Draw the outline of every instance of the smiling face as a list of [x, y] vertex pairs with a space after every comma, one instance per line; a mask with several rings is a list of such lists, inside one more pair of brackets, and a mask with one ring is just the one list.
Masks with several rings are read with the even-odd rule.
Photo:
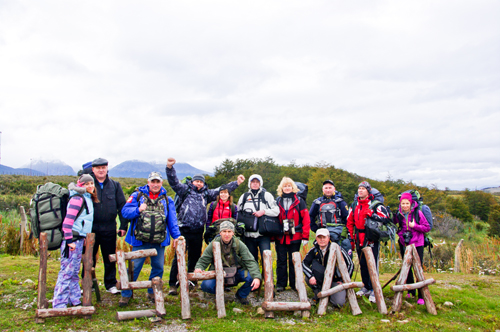
[[322, 235], [318, 235], [317, 237], [316, 235], [316, 240], [321, 249], [325, 249], [327, 246], [329, 242], [329, 237]]
[[227, 190], [223, 190], [219, 192], [219, 196], [222, 201], [225, 202], [228, 200], [229, 196], [229, 194]]
[[293, 187], [291, 183], [285, 183], [282, 188], [283, 193], [288, 194], [292, 193], [293, 189]]
[[202, 189], [204, 185], [204, 182], [200, 180], [196, 180], [192, 181], [192, 184], [198, 189]]
[[148, 183], [149, 191], [154, 194], [159, 193], [161, 189], [162, 185], [162, 181], [161, 181], [157, 179], [152, 179], [154, 180], [148, 181]]
[[108, 166], [106, 165], [102, 165], [100, 166], [96, 166], [92, 167], [92, 170], [97, 180], [101, 183], [106, 179], [106, 177], [108, 170]]
[[95, 188], [94, 182], [93, 181], [89, 181], [84, 184], [85, 187], [87, 192], [91, 194], [94, 192]]
[[409, 200], [405, 199], [402, 199], [400, 203], [402, 211], [405, 212], [410, 212], [411, 208], [411, 204]]
[[335, 193], [335, 188], [332, 184], [328, 183], [327, 183], [323, 185], [323, 194], [328, 197], [333, 196]]

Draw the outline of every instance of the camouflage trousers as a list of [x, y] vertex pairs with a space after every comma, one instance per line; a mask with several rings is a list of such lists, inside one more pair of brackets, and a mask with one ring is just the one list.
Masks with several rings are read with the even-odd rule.
[[74, 305], [81, 305], [81, 292], [79, 282], [79, 273], [84, 241], [84, 239], [80, 239], [74, 242], [76, 246], [74, 251], [69, 250], [69, 257], [67, 258], [63, 257], [63, 253], [66, 245], [66, 241], [63, 241], [61, 245], [61, 268], [59, 272], [53, 298], [53, 308], [66, 308], [67, 304]]

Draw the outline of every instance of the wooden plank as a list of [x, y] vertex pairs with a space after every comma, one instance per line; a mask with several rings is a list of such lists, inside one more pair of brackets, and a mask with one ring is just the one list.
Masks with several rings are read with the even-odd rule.
[[[158, 255], [156, 249], [143, 249], [145, 250], [140, 250], [129, 252], [125, 252], [124, 255], [125, 260], [129, 260], [138, 258], [154, 256]], [[110, 262], [116, 262], [116, 255], [114, 254], [110, 254], [109, 257]]]
[[26, 232], [27, 219], [24, 207], [22, 206], [20, 206], [20, 214], [21, 218], [20, 229], [20, 254], [23, 255], [24, 255], [23, 245], [24, 241], [25, 232]]
[[[48, 240], [46, 232], [41, 232], [39, 238], [39, 251], [40, 259], [38, 281], [38, 290], [37, 309], [44, 309], [48, 308], [48, 302], [46, 298], [46, 280], [47, 268], [48, 246]], [[37, 323], [43, 323], [46, 321], [37, 315], [35, 321]]]
[[[131, 290], [140, 289], [151, 288], [152, 286], [152, 282], [149, 280], [145, 281], [128, 282], [128, 288], [125, 289]], [[122, 290], [123, 290], [122, 286], [120, 281], [118, 281], [116, 285], [117, 289]]]
[[155, 302], [155, 306], [157, 315], [161, 317], [167, 314], [166, 313], [164, 302], [163, 287], [163, 282], [161, 278], [160, 277], [156, 277], [152, 279], [152, 286], [154, 294]]
[[[400, 272], [399, 276], [396, 282], [396, 285], [401, 285], [405, 284], [408, 276], [411, 265], [412, 259], [412, 251], [411, 246], [407, 246], [404, 253], [403, 262]], [[392, 312], [398, 312], [401, 310], [403, 299], [403, 292], [396, 292], [393, 302], [392, 308]]]
[[[350, 283], [351, 279], [345, 262], [340, 248], [337, 243], [331, 243], [336, 247], [337, 265], [339, 270], [342, 277], [343, 283]], [[357, 301], [355, 293], [353, 289], [347, 289], [347, 296], [350, 304], [351, 310], [353, 315], [358, 315], [362, 313], [362, 312]]]
[[[92, 291], [92, 276], [91, 271], [93, 264], [93, 249], [95, 242], [95, 233], [90, 233], [86, 235], [85, 244], [85, 253], [83, 256], [83, 261], [84, 277], [82, 281], [83, 294], [82, 303], [83, 307], [92, 305], [91, 301]], [[85, 318], [90, 319], [92, 316], [85, 316]]]
[[128, 320], [137, 318], [148, 317], [152, 317], [156, 316], [156, 310], [140, 310], [138, 311], [129, 311], [117, 312], [116, 319], [119, 321]]
[[121, 250], [117, 250], [116, 253], [116, 258], [118, 270], [120, 278], [120, 283], [121, 289], [129, 289], [129, 282], [126, 264], [125, 259], [125, 255], [123, 251]]
[[[215, 279], [216, 277], [216, 273], [213, 269], [212, 271], [204, 271], [200, 273], [188, 273], [187, 275], [187, 279], [193, 281], [206, 280]], [[225, 278], [225, 273], [223, 270], [223, 275]]]
[[[263, 262], [264, 270], [264, 278], [265, 282], [264, 293], [264, 301], [272, 302], [274, 298], [274, 286], [273, 279], [272, 258], [272, 254], [271, 250], [264, 250], [263, 253], [264, 257], [262, 258]], [[274, 318], [274, 311], [265, 311], [265, 318]]]
[[178, 239], [176, 250], [178, 269], [178, 277], [180, 294], [181, 306], [181, 311], [182, 319], [190, 319], [191, 317], [190, 304], [188, 284], [187, 279], [187, 275], [185, 255], [186, 241], [181, 235]]
[[308, 301], [307, 303], [303, 302], [263, 302], [262, 307], [264, 310], [275, 311], [300, 311], [309, 310], [311, 309], [311, 305]]
[[224, 299], [224, 284], [223, 269], [221, 257], [221, 250], [220, 243], [213, 241], [213, 252], [214, 262], [216, 274], [216, 306], [217, 310], [218, 318], [222, 318], [226, 316], [225, 306]]
[[[412, 245], [413, 259], [413, 268], [415, 275], [416, 281], [422, 282], [426, 280], [424, 274], [417, 251], [414, 245]], [[437, 314], [436, 308], [431, 296], [428, 286], [423, 286], [420, 290], [422, 294], [428, 312], [434, 315], [438, 315]]]
[[371, 247], [366, 247], [361, 250], [365, 256], [370, 277], [379, 313], [384, 314], [388, 314], [387, 309], [383, 295], [382, 288], [380, 282], [373, 252]]
[[[322, 291], [326, 291], [326, 290], [330, 289], [332, 282], [336, 264], [337, 264], [337, 257], [336, 250], [338, 250], [338, 246], [334, 246], [332, 242], [329, 251], [329, 255], [323, 281]], [[327, 309], [328, 303], [328, 298], [321, 298], [319, 302], [317, 314], [321, 316], [325, 314]]]
[[421, 282], [412, 283], [414, 284], [396, 285], [392, 286], [391, 289], [395, 292], [401, 292], [406, 291], [419, 289], [425, 286], [432, 285], [430, 284], [435, 284], [435, 279], [431, 278]]
[[41, 309], [36, 309], [36, 316], [43, 318], [53, 317], [66, 316], [89, 316], [95, 313], [96, 309], [92, 306], [88, 306], [86, 307], [79, 307], [63, 308]]
[[344, 290], [355, 288], [361, 288], [365, 285], [361, 282], [353, 282], [349, 283], [343, 283], [325, 291], [322, 291], [316, 295], [319, 298], [327, 298], [332, 295]]
[[[302, 267], [302, 261], [300, 252], [292, 252], [292, 258], [295, 270], [296, 283], [296, 287], [299, 297], [300, 302], [309, 303], [306, 290], [304, 281], [304, 277]], [[307, 309], [302, 312], [302, 317], [310, 318], [310, 313]]]

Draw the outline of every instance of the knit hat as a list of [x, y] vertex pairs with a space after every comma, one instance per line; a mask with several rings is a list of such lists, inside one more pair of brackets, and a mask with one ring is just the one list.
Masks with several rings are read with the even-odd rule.
[[333, 181], [329, 179], [325, 180], [323, 183], [323, 185], [328, 184], [330, 184], [335, 187], [335, 185]]
[[316, 231], [316, 237], [317, 237], [321, 235], [327, 237], [331, 236], [330, 235], [330, 234], [327, 228], [321, 228]]
[[362, 182], [358, 185], [358, 189], [359, 187], [363, 187], [366, 188], [369, 193], [371, 193], [371, 189], [372, 189], [370, 184], [368, 183], [370, 182], [364, 181]]
[[83, 187], [85, 183], [90, 182], [94, 182], [94, 179], [88, 174], [84, 174], [80, 176], [77, 182], [77, 186], [79, 187]]
[[411, 193], [403, 193], [400, 198], [400, 203], [403, 199], [407, 199], [410, 203], [411, 204], [413, 204], [413, 201]]
[[234, 232], [234, 224], [230, 221], [226, 220], [220, 224], [220, 232], [224, 231], [225, 230], [229, 230]]
[[106, 166], [108, 165], [108, 161], [106, 159], [102, 158], [99, 158], [95, 159], [92, 163], [92, 167], [101, 166]]
[[249, 179], [248, 183], [248, 187], [251, 188], [250, 185], [252, 181], [252, 180], [256, 179], [259, 180], [261, 188], [263, 185], [263, 180], [261, 176], [257, 174], [254, 174], [250, 176]]
[[198, 180], [203, 182], [204, 183], [205, 183], [205, 179], [204, 175], [200, 174], [197, 174], [193, 176], [192, 181]]
[[229, 187], [228, 185], [223, 185], [219, 188], [219, 192], [226, 191], [228, 191], [228, 193], [230, 192]]

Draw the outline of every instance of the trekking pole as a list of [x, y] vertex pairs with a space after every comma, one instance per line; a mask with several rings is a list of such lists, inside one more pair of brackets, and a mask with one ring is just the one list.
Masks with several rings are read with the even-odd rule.
[[401, 271], [401, 267], [396, 274], [388, 281], [386, 283], [382, 288], [383, 289], [390, 283], [397, 278]]

